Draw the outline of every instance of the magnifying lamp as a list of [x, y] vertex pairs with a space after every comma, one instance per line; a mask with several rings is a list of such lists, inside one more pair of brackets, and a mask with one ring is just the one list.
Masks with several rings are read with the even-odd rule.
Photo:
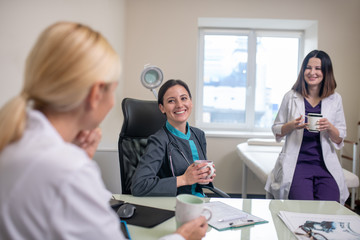
[[143, 86], [151, 90], [156, 98], [157, 100], [157, 92], [154, 90], [162, 83], [163, 79], [163, 74], [160, 68], [159, 68], [155, 66], [145, 66], [143, 72], [142, 70], [141, 78], [141, 82]]

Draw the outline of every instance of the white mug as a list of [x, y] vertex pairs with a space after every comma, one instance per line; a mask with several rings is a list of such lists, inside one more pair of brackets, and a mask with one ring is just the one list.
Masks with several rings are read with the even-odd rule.
[[212, 216], [212, 212], [209, 208], [205, 207], [205, 200], [202, 198], [189, 194], [181, 194], [176, 197], [175, 217], [176, 223], [177, 228], [181, 226], [183, 224], [196, 218], [197, 218], [206, 213], [207, 216], [205, 216], [208, 222], [210, 220]]
[[213, 161], [209, 160], [196, 160], [195, 163], [195, 165], [197, 165], [205, 163], [208, 164], [203, 167], [200, 169], [205, 168], [209, 168], [210, 170], [210, 174], [208, 174], [208, 176], [204, 179], [209, 179], [214, 175], [215, 171], [214, 167], [213, 166]]
[[318, 120], [324, 117], [323, 116], [322, 114], [310, 113], [309, 114], [304, 116], [308, 118], [308, 123], [309, 123], [308, 127], [308, 131], [313, 132], [319, 132], [318, 127]]

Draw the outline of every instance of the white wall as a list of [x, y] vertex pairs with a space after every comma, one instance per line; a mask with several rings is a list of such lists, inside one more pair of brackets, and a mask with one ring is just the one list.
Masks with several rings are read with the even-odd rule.
[[[104, 35], [123, 60], [124, 34], [124, 0], [54, 0], [50, 1], [46, 0], [0, 0], [0, 97], [0, 106], [2, 106], [7, 100], [16, 95], [21, 91], [25, 61], [28, 54], [40, 33], [49, 25], [58, 21], [76, 21], [90, 26]], [[106, 148], [117, 149], [117, 140], [122, 120], [122, 114], [120, 108], [120, 103], [122, 96], [123, 83], [121, 79], [117, 92], [117, 102], [114, 108], [105, 120], [102, 125], [104, 137], [100, 145], [101, 148]]]
[[99, 149], [95, 154], [93, 158], [97, 163], [99, 166], [104, 183], [107, 189], [111, 192], [115, 194], [120, 194], [121, 192], [121, 184], [120, 171], [119, 158], [118, 151], [116, 150], [103, 150]]

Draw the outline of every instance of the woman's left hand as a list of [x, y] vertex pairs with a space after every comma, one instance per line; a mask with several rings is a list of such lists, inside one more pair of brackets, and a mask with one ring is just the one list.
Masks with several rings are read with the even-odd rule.
[[184, 174], [180, 176], [177, 176], [177, 187], [178, 187], [186, 185], [191, 185], [195, 183], [206, 184], [210, 182], [212, 182], [216, 175], [214, 172], [214, 174], [210, 179], [206, 179], [206, 178], [209, 174], [209, 172], [208, 168], [202, 168], [206, 166], [206, 163], [203, 163], [196, 165], [193, 162], [186, 170]]
[[[211, 181], [212, 182], [216, 176], [216, 171], [215, 164], [212, 165], [214, 169], [214, 173], [213, 174], [208, 180], [210, 179]], [[210, 168], [208, 171], [208, 174], [210, 174], [211, 170], [210, 172]]]
[[81, 148], [84, 149], [90, 158], [94, 158], [93, 157], [97, 149], [99, 143], [101, 139], [102, 133], [100, 128], [96, 128], [92, 130], [84, 130], [80, 131], [74, 140], [73, 143], [77, 145]]
[[318, 127], [319, 132], [320, 131], [323, 131], [331, 129], [333, 126], [328, 120], [327, 118], [322, 118], [320, 119], [319, 119], [317, 123]]
[[339, 144], [342, 142], [342, 138], [339, 136], [339, 132], [338, 130], [334, 125], [329, 122], [327, 118], [322, 118], [317, 121], [318, 126], [318, 130], [321, 131], [327, 131], [331, 140], [335, 143]]

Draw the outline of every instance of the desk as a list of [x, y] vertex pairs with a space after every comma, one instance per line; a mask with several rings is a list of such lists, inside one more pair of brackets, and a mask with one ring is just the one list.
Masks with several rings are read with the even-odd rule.
[[[208, 201], [220, 201], [269, 221], [269, 223], [223, 231], [218, 231], [210, 227], [204, 239], [205, 240], [217, 240], [221, 239], [228, 240], [235, 239], [248, 240], [260, 240], [264, 239], [269, 240], [287, 240], [296, 239], [277, 215], [280, 210], [308, 213], [330, 214], [349, 215], [357, 215], [337, 202], [329, 201], [307, 201], [285, 200], [255, 199], [216, 198], [206, 199]], [[154, 240], [166, 235], [174, 232], [176, 229], [175, 217], [172, 218], [152, 228], [146, 228], [130, 225], [128, 227], [133, 240]], [[143, 205], [161, 208], [165, 209], [174, 210], [176, 201], [175, 197], [136, 197], [129, 195], [113, 195], [118, 199], [128, 202]]]
[[[266, 181], [268, 176], [274, 167], [279, 154], [281, 152], [282, 146], [250, 145], [246, 142], [237, 145], [237, 152], [240, 158], [243, 162], [242, 189], [242, 197], [245, 198], [247, 197], [247, 170], [250, 169], [259, 179], [265, 186]], [[351, 172], [343, 168], [343, 171], [347, 187], [352, 189], [353, 193], [359, 185], [359, 180], [358, 176]], [[354, 199], [356, 198], [352, 198], [351, 208], [355, 208]]]

